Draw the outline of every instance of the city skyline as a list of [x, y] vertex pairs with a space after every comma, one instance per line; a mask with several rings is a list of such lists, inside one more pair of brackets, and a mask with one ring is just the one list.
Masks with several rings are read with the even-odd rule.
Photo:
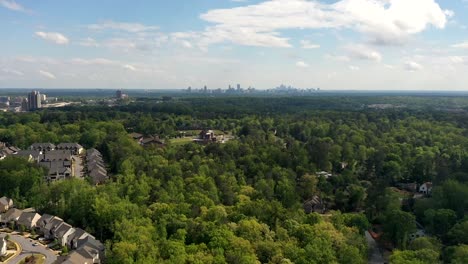
[[188, 87], [226, 87], [230, 84], [236, 88], [238, 83], [260, 89], [272, 89], [282, 82], [300, 88], [319, 87], [325, 90], [466, 90], [468, 63], [468, 36], [468, 17], [462, 15], [468, 11], [468, 0], [436, 0], [342, 0], [338, 1], [272, 0], [267, 1], [241, 0], [200, 0], [195, 3], [181, 0], [169, 1], [140, 1], [133, 3], [126, 1], [56, 1], [0, 0], [0, 29], [4, 32], [0, 52], [0, 88], [37, 88], [184, 89]]

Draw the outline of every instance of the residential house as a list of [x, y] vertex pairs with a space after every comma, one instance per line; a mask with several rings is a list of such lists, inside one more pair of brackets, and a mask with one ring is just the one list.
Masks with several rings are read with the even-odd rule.
[[76, 263], [85, 264], [97, 264], [101, 263], [101, 252], [92, 247], [86, 245], [72, 252], [63, 263], [76, 264]]
[[30, 162], [39, 162], [42, 156], [42, 151], [32, 150], [21, 150], [16, 153], [16, 154], [18, 157], [22, 157], [27, 159]]
[[69, 151], [74, 155], [79, 155], [83, 153], [84, 149], [80, 144], [76, 143], [61, 143], [56, 146], [57, 151], [58, 150], [62, 150]]
[[80, 254], [83, 252], [74, 251], [68, 255], [66, 259], [62, 264], [93, 264], [94, 262], [93, 258], [88, 255], [90, 254]]
[[0, 160], [2, 160], [6, 158], [8, 156], [17, 154], [17, 153], [20, 149], [17, 148], [12, 146], [7, 146], [7, 144], [2, 142], [0, 142]]
[[23, 212], [22, 210], [19, 210], [15, 208], [10, 208], [7, 212], [3, 214], [0, 222], [6, 225], [7, 224], [11, 222], [16, 222], [19, 218]]
[[419, 192], [424, 194], [429, 195], [432, 193], [432, 189], [433, 185], [432, 182], [425, 182], [427, 183], [423, 183], [419, 188]]
[[56, 146], [54, 144], [50, 143], [35, 143], [30, 146], [31, 151], [32, 150], [41, 151], [50, 151], [55, 150]]
[[55, 217], [49, 221], [42, 229], [41, 227], [41, 231], [46, 239], [54, 239], [55, 231], [58, 227], [64, 223], [65, 222], [61, 219], [57, 217]]
[[52, 150], [54, 151], [44, 152], [40, 159], [41, 162], [48, 161], [72, 161], [72, 155], [71, 151], [65, 150]]
[[0, 213], [3, 213], [7, 211], [11, 208], [12, 208], [14, 204], [12, 199], [5, 197], [1, 197], [0, 200]]
[[303, 205], [304, 211], [308, 214], [315, 212], [316, 213], [323, 213], [326, 211], [326, 207], [323, 201], [318, 195], [314, 195], [311, 199], [307, 200]]
[[5, 256], [7, 253], [7, 240], [6, 242], [5, 237], [0, 237], [0, 256]]
[[198, 138], [194, 139], [193, 141], [197, 143], [206, 144], [212, 142], [216, 142], [217, 140], [217, 138], [213, 130], [202, 130], [199, 134]]
[[140, 145], [144, 146], [145, 147], [153, 146], [162, 147], [165, 145], [163, 141], [157, 136], [148, 136], [150, 137], [146, 137], [140, 140]]
[[105, 183], [108, 179], [109, 178], [107, 174], [106, 170], [101, 168], [102, 169], [97, 169], [92, 171], [88, 173], [94, 185], [97, 185]]
[[35, 212], [23, 212], [17, 221], [17, 224], [20, 225], [24, 226], [27, 230], [32, 230], [36, 227], [37, 223], [41, 217], [41, 215], [40, 215]]
[[101, 153], [98, 150], [94, 149], [88, 149], [87, 152], [86, 158], [87, 164], [86, 163], [87, 169], [87, 173], [90, 178], [95, 185], [101, 184], [107, 181], [108, 179], [107, 171], [105, 167]]
[[43, 230], [44, 230], [46, 225], [55, 218], [54, 216], [47, 214], [45, 214], [41, 216], [41, 218], [37, 221], [36, 225], [36, 229], [44, 233]]
[[87, 158], [94, 157], [101, 157], [102, 159], [102, 154], [96, 149], [94, 148], [90, 148], [92, 149], [88, 149], [86, 152]]
[[87, 236], [83, 239], [79, 239], [77, 243], [78, 249], [85, 247], [88, 247], [94, 249], [96, 254], [97, 254], [97, 259], [103, 259], [105, 255], [104, 256], [105, 250], [105, 246], [98, 240], [94, 237], [90, 235], [88, 236]]
[[64, 222], [56, 228], [54, 232], [54, 236], [60, 243], [62, 247], [66, 245], [69, 238], [75, 231], [75, 229], [70, 225]]
[[78, 241], [81, 240], [85, 239], [88, 236], [92, 236], [81, 228], [75, 228], [75, 232], [71, 235], [69, 236], [67, 241], [67, 245], [69, 248], [70, 249], [74, 249], [78, 248]]
[[139, 142], [143, 139], [144, 136], [142, 134], [136, 133], [131, 133], [129, 136], [135, 140]]

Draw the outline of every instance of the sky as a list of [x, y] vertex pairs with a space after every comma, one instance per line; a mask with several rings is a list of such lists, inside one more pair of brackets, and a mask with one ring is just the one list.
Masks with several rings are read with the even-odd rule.
[[300, 88], [319, 88], [328, 90], [468, 90], [468, 0], [169, 0], [66, 0], [0, 0], [0, 88], [44, 88], [181, 89], [190, 87], [226, 88], [230, 85], [268, 89], [284, 84]]

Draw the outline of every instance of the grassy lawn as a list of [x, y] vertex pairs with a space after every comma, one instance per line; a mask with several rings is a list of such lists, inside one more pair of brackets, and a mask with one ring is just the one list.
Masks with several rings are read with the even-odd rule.
[[193, 138], [189, 137], [184, 137], [186, 138], [177, 138], [171, 139], [169, 140], [172, 145], [182, 145], [187, 144], [193, 142]]
[[0, 262], [3, 262], [8, 259], [14, 255], [15, 254], [11, 253], [9, 254], [5, 255], [7, 256], [0, 257]]
[[400, 190], [394, 187], [391, 187], [392, 191], [396, 193], [397, 194], [399, 198], [404, 199], [410, 198], [414, 195], [412, 193], [402, 190]]
[[23, 259], [17, 263], [21, 264], [33, 263], [36, 264], [44, 264], [46, 259], [44, 255], [40, 254], [33, 254], [32, 256], [28, 256]]

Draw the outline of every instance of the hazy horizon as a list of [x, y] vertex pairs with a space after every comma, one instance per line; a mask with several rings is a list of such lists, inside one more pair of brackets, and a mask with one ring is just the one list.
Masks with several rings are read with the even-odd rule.
[[125, 1], [52, 1], [0, 0], [0, 28], [4, 34], [0, 51], [0, 87], [88, 88], [103, 87], [111, 89], [141, 87], [140, 89], [183, 89], [189, 86], [196, 87], [227, 88], [227, 85], [268, 89], [284, 84], [300, 88], [320, 88], [324, 90], [343, 90], [460, 91], [467, 90], [468, 75], [464, 74], [468, 69], [468, 37], [468, 17], [462, 15], [468, 11], [468, 2], [464, 0], [443, 1], [439, 0], [325, 0], [317, 1], [295, 0], [201, 0], [196, 2], [179, 0], [171, 1], [141, 1], [137, 3]]

